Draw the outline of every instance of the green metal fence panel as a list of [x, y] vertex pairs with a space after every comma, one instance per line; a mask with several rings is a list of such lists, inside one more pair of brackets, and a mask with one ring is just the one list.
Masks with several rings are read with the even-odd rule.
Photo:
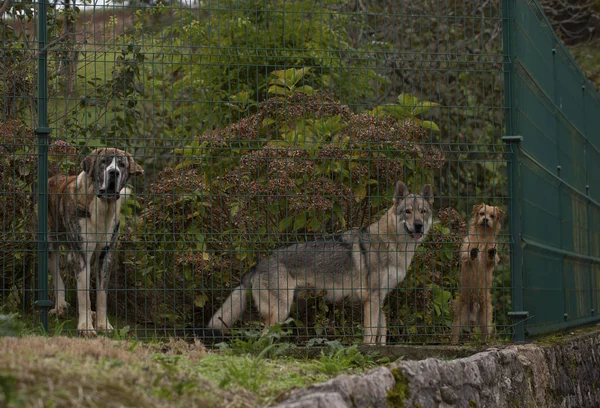
[[600, 139], [593, 129], [600, 115], [600, 96], [579, 69], [554, 32], [536, 1], [509, 1], [512, 14], [508, 17], [515, 32], [511, 39], [512, 57], [509, 69], [514, 70], [510, 85], [513, 91], [507, 103], [513, 118], [511, 132], [523, 136], [520, 148], [520, 235], [513, 235], [514, 243], [523, 247], [522, 273], [523, 279], [523, 311], [526, 316], [526, 332], [532, 335], [598, 321], [598, 266], [600, 262], [596, 230], [600, 205], [598, 194], [600, 187], [597, 175]]

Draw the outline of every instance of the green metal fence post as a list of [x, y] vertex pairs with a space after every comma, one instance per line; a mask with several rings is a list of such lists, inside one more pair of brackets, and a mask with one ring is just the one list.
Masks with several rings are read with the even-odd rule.
[[507, 313], [513, 320], [513, 341], [522, 343], [525, 339], [525, 320], [528, 316], [528, 312], [523, 310], [523, 260], [521, 232], [521, 209], [520, 186], [520, 160], [519, 153], [522, 136], [506, 136], [502, 138], [508, 145], [508, 186], [510, 198], [509, 209], [510, 250], [511, 284], [512, 311]]
[[[520, 165], [519, 153], [522, 136], [504, 136], [503, 140], [509, 146], [507, 159], [508, 177], [508, 188], [510, 197], [509, 212], [511, 285], [512, 311], [507, 314], [513, 318], [513, 341], [522, 342], [525, 338], [525, 327], [524, 322], [529, 313], [523, 310], [523, 258], [521, 242], [521, 210], [519, 169]], [[518, 128], [516, 120], [516, 75], [515, 62], [516, 54], [515, 50], [514, 0], [503, 1], [503, 39], [506, 121], [506, 135], [513, 135], [518, 134]]]
[[48, 311], [52, 304], [48, 295], [48, 239], [47, 232], [48, 222], [47, 218], [48, 202], [47, 180], [48, 176], [48, 137], [51, 130], [48, 126], [47, 57], [47, 7], [46, 0], [38, 0], [38, 7], [38, 125], [35, 131], [38, 138], [38, 179], [37, 192], [38, 214], [38, 285], [37, 298], [35, 305], [40, 308], [40, 322], [45, 332], [48, 333]]

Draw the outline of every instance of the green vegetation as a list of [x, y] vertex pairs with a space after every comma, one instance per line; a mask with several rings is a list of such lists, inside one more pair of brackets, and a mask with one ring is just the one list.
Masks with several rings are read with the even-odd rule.
[[[156, 320], [168, 319], [172, 325], [187, 325], [193, 317], [186, 305], [202, 308], [207, 304], [219, 304], [227, 293], [213, 290], [237, 286], [240, 274], [256, 263], [259, 255], [285, 243], [309, 239], [349, 228], [359, 227], [388, 208], [395, 181], [403, 178], [412, 186], [423, 180], [432, 180], [432, 172], [444, 164], [444, 157], [435, 146], [426, 143], [428, 132], [414, 120], [398, 119], [376, 111], [357, 114], [331, 96], [299, 84], [311, 70], [290, 70], [273, 72], [271, 86], [272, 98], [257, 105], [257, 112], [231, 125], [197, 137], [184, 148], [175, 150], [178, 160], [160, 173], [148, 192], [153, 197], [135, 223], [137, 227], [125, 236], [121, 246], [127, 252], [123, 264], [131, 266], [131, 273], [144, 278], [145, 286], [138, 294], [138, 301], [151, 302], [158, 287], [169, 288], [168, 310], [157, 304]], [[337, 316], [324, 316], [329, 311], [325, 305], [314, 305], [318, 314], [308, 326], [317, 327], [316, 336], [328, 330], [326, 320], [334, 318], [338, 321], [335, 334], [360, 335], [342, 313]], [[429, 107], [417, 101], [412, 105], [386, 105], [395, 112], [426, 112]], [[182, 270], [182, 276], [168, 273], [175, 269]], [[130, 277], [123, 275], [121, 279], [131, 281]], [[170, 290], [185, 287], [186, 291]]]
[[[246, 270], [277, 246], [367, 225], [389, 205], [394, 181], [403, 178], [411, 189], [425, 182], [434, 182], [438, 212], [435, 229], [421, 249], [403, 285], [391, 294], [386, 307], [393, 330], [389, 341], [446, 342], [451, 318], [449, 303], [457, 287], [459, 245], [473, 199], [505, 206], [506, 184], [504, 153], [499, 137], [503, 134], [503, 76], [499, 2], [477, 10], [466, 4], [429, 1], [397, 4], [367, 0], [356, 6], [335, 1], [208, 1], [196, 8], [180, 8], [161, 1], [149, 7], [123, 7], [88, 13], [75, 8], [49, 10], [50, 125], [53, 129], [50, 174], [76, 174], [80, 155], [105, 144], [127, 147], [147, 171], [144, 180], [138, 180], [122, 214], [127, 226], [120, 241], [118, 269], [112, 274], [110, 313], [133, 333], [144, 327], [158, 335], [203, 325]], [[31, 2], [18, 2], [0, 23], [0, 137], [1, 141], [0, 188], [10, 196], [0, 209], [3, 226], [0, 236], [0, 264], [4, 269], [1, 299], [7, 310], [26, 310], [31, 304], [35, 261], [34, 189], [37, 150], [30, 126], [34, 117], [36, 57]], [[340, 338], [347, 345], [361, 340], [361, 325], [358, 306], [333, 307], [323, 301], [316, 290], [300, 294], [287, 336], [301, 343], [314, 338]], [[502, 338], [510, 333], [510, 275], [507, 252], [503, 250], [494, 280], [495, 321]], [[574, 55], [593, 80], [597, 78], [597, 53], [592, 42], [573, 45]], [[66, 294], [71, 305], [75, 305], [74, 290]], [[57, 329], [70, 331], [69, 323]]]
[[[488, 109], [480, 110], [477, 106], [495, 106], [494, 92], [501, 90], [501, 70], [493, 71], [493, 64], [479, 76], [455, 78], [458, 88], [435, 76], [446, 69], [461, 69], [456, 65], [417, 72], [418, 60], [407, 59], [403, 80], [421, 84], [408, 94], [386, 55], [404, 49], [403, 38], [415, 38], [410, 48], [426, 53], [432, 31], [413, 36], [410, 28], [399, 24], [400, 12], [390, 15], [373, 3], [371, 14], [339, 12], [334, 1], [320, 2], [271, 0], [267, 3], [248, 0], [209, 2], [198, 8], [172, 8], [164, 4], [97, 15], [97, 19], [70, 11], [51, 10], [49, 24], [51, 36], [57, 37], [72, 29], [71, 12], [75, 13], [75, 26], [92, 30], [102, 41], [62, 42], [60, 52], [50, 53], [50, 122], [60, 140], [52, 144], [54, 172], [73, 174], [77, 171], [78, 155], [105, 144], [128, 147], [147, 171], [144, 180], [133, 186], [138, 197], [129, 197], [122, 216], [128, 220], [120, 242], [119, 262], [109, 300], [111, 313], [136, 333], [139, 325], [176, 329], [203, 326], [244, 272], [275, 247], [367, 225], [389, 206], [394, 183], [402, 178], [412, 190], [426, 182], [434, 183], [440, 195], [457, 187], [463, 179], [472, 180], [461, 194], [502, 196], [503, 186], [501, 151], [449, 152], [445, 143], [459, 135], [476, 132], [476, 146], [495, 143], [501, 121]], [[449, 302], [457, 285], [457, 251], [464, 228], [464, 212], [456, 198], [440, 200], [440, 221], [419, 253], [406, 283], [390, 295], [387, 307], [394, 330], [390, 341], [444, 342], [450, 326]], [[357, 304], [334, 308], [324, 302], [317, 291], [300, 294], [302, 304], [294, 309], [291, 336], [299, 342], [321, 337], [341, 338], [346, 345], [361, 339], [361, 323]], [[431, 21], [432, 29], [449, 36], [439, 52], [467, 53], [466, 49], [452, 47], [467, 38], [464, 30], [453, 30], [451, 20]], [[30, 275], [31, 262], [13, 265], [15, 294], [30, 284], [18, 277]], [[482, 42], [490, 55], [500, 49], [497, 41]], [[474, 42], [484, 35], [479, 22], [473, 26]], [[432, 3], [435, 12], [443, 16], [448, 10]], [[26, 191], [32, 191], [32, 179], [23, 180]], [[67, 292], [67, 301], [75, 305], [74, 291]], [[386, 26], [396, 33], [393, 37], [379, 27]], [[481, 117], [484, 128], [472, 119]], [[16, 106], [26, 118], [27, 110]], [[475, 79], [483, 86], [470, 86]], [[507, 273], [501, 274], [505, 288]], [[28, 302], [20, 298], [18, 307]], [[457, 165], [469, 161], [467, 168]]]
[[600, 89], [600, 39], [596, 38], [591, 40], [579, 43], [568, 48], [579, 66], [586, 75], [589, 80], [594, 84], [597, 90]]
[[200, 342], [170, 339], [166, 341], [147, 342], [116, 340], [102, 337], [92, 340], [63, 337], [58, 335], [47, 337], [29, 334], [15, 316], [0, 316], [0, 402], [2, 406], [20, 407], [31, 406], [43, 401], [44, 406], [128, 406], [137, 407], [156, 406], [177, 407], [192, 406], [215, 407], [238, 406], [250, 407], [267, 406], [294, 389], [325, 381], [340, 373], [357, 373], [386, 362], [375, 355], [363, 355], [355, 347], [345, 348], [338, 344], [329, 344], [318, 360], [300, 360], [282, 356], [277, 353], [294, 345], [278, 342], [281, 327], [275, 327], [267, 332], [239, 339], [231, 346], [223, 346], [221, 352], [207, 351]]
[[0, 314], [0, 337], [17, 337], [23, 332], [24, 328], [23, 323], [18, 320], [18, 315], [13, 313], [14, 314]]
[[387, 399], [388, 403], [391, 408], [403, 408], [405, 405], [405, 400], [410, 397], [410, 392], [407, 379], [402, 372], [400, 368], [396, 368], [391, 371], [394, 377], [395, 383], [393, 388], [387, 392]]

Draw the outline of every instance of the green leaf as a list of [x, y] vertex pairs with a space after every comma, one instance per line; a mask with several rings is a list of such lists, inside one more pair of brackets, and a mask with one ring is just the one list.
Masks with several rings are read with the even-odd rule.
[[430, 129], [434, 130], [439, 132], [440, 130], [438, 126], [434, 122], [430, 121], [423, 121], [421, 124], [423, 128]]
[[268, 84], [271, 85], [277, 85], [285, 87], [287, 87], [285, 80], [285, 78], [275, 78], [270, 80], [269, 80]]
[[274, 85], [268, 88], [268, 93], [271, 94], [286, 96], [289, 91], [285, 88], [278, 85]]
[[308, 224], [312, 232], [317, 231], [319, 230], [321, 226], [321, 221], [316, 217], [312, 217], [314, 218], [311, 218]]
[[305, 74], [309, 72], [310, 68], [304, 68], [298, 69], [292, 68], [285, 71], [285, 77], [286, 85], [291, 88], [301, 80]]
[[293, 216], [289, 216], [280, 221], [279, 226], [279, 232], [284, 232], [291, 226], [293, 222], [295, 217]]
[[344, 217], [343, 211], [340, 205], [338, 204], [334, 204], [333, 206], [333, 210], [338, 220], [342, 225], [343, 228], [346, 228], [346, 221]]
[[331, 135], [335, 134], [340, 132], [342, 128], [341, 121], [341, 115], [334, 115], [322, 123], [322, 131]]
[[398, 97], [398, 101], [399, 105], [407, 107], [414, 107], [418, 102], [418, 98], [411, 95], [402, 93]]
[[303, 215], [295, 219], [293, 230], [296, 231], [302, 228], [306, 225], [306, 214], [303, 214]]
[[232, 203], [230, 211], [231, 217], [235, 217], [237, 213], [238, 213], [240, 208], [239, 203]]
[[366, 185], [362, 184], [360, 185], [358, 185], [354, 190], [355, 199], [357, 203], [361, 201], [365, 197], [367, 193], [366, 189]]
[[235, 95], [233, 95], [228, 99], [232, 102], [239, 103], [248, 103], [250, 100], [248, 92], [244, 91], [242, 91]]
[[195, 306], [200, 308], [204, 307], [204, 306], [208, 300], [208, 297], [205, 292], [201, 294], [197, 295], [194, 300], [194, 304]]
[[306, 85], [296, 88], [296, 92], [300, 92], [309, 95], [314, 95], [315, 93], [314, 89], [311, 87], [307, 85]]
[[376, 117], [389, 116], [399, 120], [407, 118], [411, 116], [410, 109], [400, 105], [382, 105], [373, 109], [370, 113]]
[[412, 116], [416, 116], [429, 110], [433, 107], [438, 106], [440, 105], [438, 104], [433, 102], [427, 101], [422, 101], [424, 102], [419, 102], [412, 110]]
[[274, 71], [271, 73], [279, 78], [284, 79], [285, 79], [286, 73], [286, 71], [284, 70], [276, 70], [278, 71]]

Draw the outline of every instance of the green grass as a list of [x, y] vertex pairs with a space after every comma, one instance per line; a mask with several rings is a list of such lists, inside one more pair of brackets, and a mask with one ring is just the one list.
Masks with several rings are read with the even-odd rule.
[[332, 376], [315, 369], [313, 362], [309, 360], [303, 361], [289, 358], [269, 359], [264, 359], [248, 356], [225, 355], [210, 353], [195, 366], [194, 370], [201, 376], [208, 379], [218, 386], [231, 391], [243, 390], [258, 394], [260, 400], [267, 402], [272, 401], [281, 394], [291, 389], [305, 387], [311, 384], [328, 380]]
[[[215, 407], [226, 406], [234, 400], [241, 400], [244, 406], [267, 406], [289, 391], [332, 378], [332, 374], [320, 372], [314, 361], [285, 358], [270, 359], [249, 355], [233, 355], [207, 351], [200, 343], [188, 343], [181, 340], [150, 343], [131, 341], [119, 341], [106, 338], [86, 339], [63, 337], [33, 336], [0, 338], [0, 406], [30, 406], [44, 400], [44, 406], [126, 406], [140, 407], [153, 406], [196, 406]], [[344, 372], [359, 372], [355, 367]]]
[[196, 406], [209, 407], [234, 406], [247, 407], [266, 406], [280, 399], [292, 390], [328, 380], [341, 373], [359, 373], [388, 361], [374, 355], [361, 353], [356, 347], [344, 348], [337, 342], [327, 342], [319, 358], [314, 360], [288, 358], [281, 353], [293, 345], [278, 342], [284, 332], [280, 325], [268, 331], [257, 332], [240, 339], [228, 346], [223, 345], [220, 351], [209, 351], [198, 341], [174, 340], [150, 341], [126, 340], [128, 329], [122, 329], [110, 337], [88, 339], [60, 336], [72, 322], [67, 320], [62, 327], [57, 320], [50, 327], [53, 336], [39, 336], [39, 327], [24, 322], [15, 315], [0, 315], [0, 406], [21, 407], [36, 405], [62, 407], [122, 406], [141, 407], [151, 406], [178, 407]]

